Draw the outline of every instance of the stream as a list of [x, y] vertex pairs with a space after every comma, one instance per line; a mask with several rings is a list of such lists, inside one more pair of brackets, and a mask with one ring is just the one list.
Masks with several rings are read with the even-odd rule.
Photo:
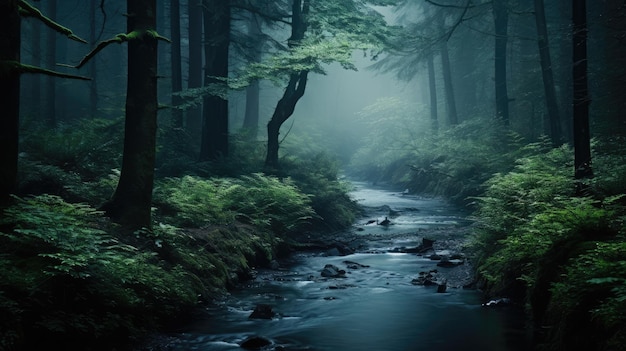
[[[206, 310], [206, 315], [179, 334], [173, 335], [167, 346], [167, 350], [242, 350], [241, 344], [248, 339], [258, 337], [271, 343], [262, 350], [381, 350], [385, 351], [444, 350], [530, 350], [523, 317], [518, 308], [487, 308], [482, 306], [481, 293], [474, 289], [464, 289], [460, 284], [472, 280], [466, 262], [457, 267], [438, 267], [428, 254], [405, 253], [404, 248], [419, 246], [423, 237], [435, 239], [434, 253], [441, 255], [453, 254], [471, 222], [462, 211], [439, 199], [423, 198], [386, 190], [363, 183], [355, 183], [352, 195], [365, 209], [367, 216], [355, 224], [351, 230], [367, 239], [368, 248], [346, 256], [335, 256], [322, 252], [298, 253], [274, 270], [259, 270], [255, 279], [218, 304]], [[414, 285], [412, 281], [421, 273], [436, 269], [450, 276], [451, 280], [445, 292], [437, 293], [437, 286]], [[251, 314], [259, 304], [269, 305], [276, 314], [272, 319], [250, 319]], [[346, 271], [345, 277], [331, 278], [321, 276], [322, 270], [328, 263]], [[385, 226], [372, 221], [382, 222], [386, 217], [391, 223]]]

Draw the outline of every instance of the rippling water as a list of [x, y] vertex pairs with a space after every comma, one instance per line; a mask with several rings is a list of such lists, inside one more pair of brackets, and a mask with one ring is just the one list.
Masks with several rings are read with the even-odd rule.
[[[488, 309], [481, 307], [480, 294], [474, 290], [450, 289], [445, 293], [436, 293], [436, 287], [414, 286], [411, 281], [419, 272], [437, 268], [434, 261], [412, 254], [386, 253], [359, 253], [342, 257], [327, 257], [322, 254], [301, 254], [295, 257], [292, 264], [277, 271], [261, 271], [257, 279], [244, 289], [235, 292], [221, 305], [208, 310], [206, 318], [189, 327], [186, 332], [177, 336], [170, 346], [171, 350], [241, 350], [240, 343], [249, 336], [261, 336], [275, 343], [268, 349], [299, 350], [371, 350], [400, 351], [427, 350], [527, 350], [522, 319], [517, 312], [504, 309]], [[439, 226], [467, 224], [462, 212], [437, 199], [421, 199], [358, 184], [353, 194], [360, 203], [368, 208], [368, 215], [381, 220], [388, 214], [388, 208], [379, 208], [384, 205], [399, 212], [387, 229], [376, 225], [363, 225], [363, 232], [376, 234], [395, 233]], [[247, 318], [257, 304], [270, 304], [278, 316], [270, 320], [256, 320]], [[322, 278], [320, 273], [325, 264], [332, 264], [347, 271], [346, 278]], [[370, 267], [348, 270], [344, 260], [354, 261]]]

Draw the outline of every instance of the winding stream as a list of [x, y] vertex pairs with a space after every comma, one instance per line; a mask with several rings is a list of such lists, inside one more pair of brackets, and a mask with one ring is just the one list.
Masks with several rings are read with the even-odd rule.
[[[481, 307], [481, 294], [474, 290], [449, 287], [445, 293], [436, 293], [437, 287], [412, 285], [411, 281], [422, 271], [437, 269], [436, 261], [414, 254], [393, 252], [393, 248], [416, 245], [421, 235], [436, 236], [438, 231], [446, 232], [446, 228], [457, 228], [470, 224], [462, 212], [440, 200], [421, 198], [388, 191], [356, 182], [353, 195], [367, 211], [368, 219], [382, 221], [387, 216], [392, 225], [384, 226], [364, 220], [353, 228], [357, 233], [379, 238], [370, 244], [374, 249], [346, 256], [329, 256], [322, 253], [298, 254], [277, 270], [259, 271], [257, 278], [244, 289], [234, 292], [220, 305], [207, 310], [206, 318], [195, 323], [182, 333], [173, 337], [168, 346], [168, 350], [242, 350], [240, 344], [249, 337], [260, 336], [273, 343], [263, 350], [373, 350], [396, 351], [429, 350], [528, 350], [522, 319], [515, 310]], [[248, 318], [258, 304], [269, 304], [277, 315], [271, 319], [252, 319]], [[319, 274], [326, 264], [332, 264], [347, 271], [345, 278], [324, 278]], [[364, 265], [356, 269], [347, 267], [346, 259]]]

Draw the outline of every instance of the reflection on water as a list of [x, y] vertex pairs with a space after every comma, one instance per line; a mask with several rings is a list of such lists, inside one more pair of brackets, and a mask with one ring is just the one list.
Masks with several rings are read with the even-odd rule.
[[[248, 336], [259, 335], [275, 342], [273, 349], [296, 350], [372, 350], [401, 351], [424, 350], [527, 350], [523, 328], [523, 320], [518, 312], [502, 309], [486, 309], [481, 306], [480, 294], [474, 290], [450, 289], [445, 293], [436, 293], [436, 287], [414, 286], [410, 281], [417, 277], [419, 272], [436, 268], [434, 262], [416, 255], [396, 253], [360, 253], [342, 257], [325, 257], [321, 255], [302, 254], [296, 257], [293, 265], [280, 271], [259, 272], [257, 279], [246, 288], [235, 292], [223, 304], [207, 311], [207, 318], [194, 324], [171, 345], [171, 350], [241, 350], [239, 344]], [[393, 208], [418, 208], [403, 219], [417, 223], [423, 218], [437, 219], [462, 218], [461, 214], [441, 201], [402, 196], [380, 190], [359, 187], [355, 195], [365, 205], [375, 207], [387, 205]], [[248, 318], [256, 304], [271, 304], [280, 317], [269, 320], [253, 320]], [[325, 264], [333, 264], [347, 271], [346, 278], [321, 278], [320, 273]], [[348, 269], [344, 260], [354, 261], [370, 267]]]

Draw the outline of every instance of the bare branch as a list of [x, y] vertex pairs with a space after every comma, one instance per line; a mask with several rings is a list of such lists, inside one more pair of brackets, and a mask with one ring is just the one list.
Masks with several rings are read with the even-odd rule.
[[46, 69], [39, 67], [21, 63], [17, 61], [0, 61], [1, 71], [10, 70], [17, 70], [20, 74], [25, 73], [43, 74], [45, 75], [63, 78], [83, 80], [91, 80], [91, 78], [63, 73]]
[[114, 37], [107, 40], [102, 41], [91, 51], [84, 56], [81, 60], [78, 65], [74, 66], [74, 68], [81, 68], [95, 56], [99, 52], [109, 45], [115, 43], [120, 44], [131, 40], [135, 40], [140, 38], [146, 34], [158, 40], [166, 41], [167, 42], [171, 42], [169, 39], [160, 35], [154, 30], [148, 30], [146, 31], [134, 31], [127, 34], [123, 33], [118, 34]]
[[58, 32], [66, 36], [70, 39], [83, 43], [87, 43], [87, 41], [75, 35], [71, 29], [62, 26], [56, 22], [45, 16], [36, 8], [31, 5], [26, 1], [22, 0], [18, 1], [22, 15], [28, 17], [33, 17], [38, 19], [42, 21], [45, 25]]
[[106, 40], [102, 41], [92, 50], [86, 55], [83, 58], [78, 65], [74, 66], [76, 68], [80, 68], [83, 66], [99, 52], [107, 46], [111, 44], [116, 43], [120, 44], [129, 40], [128, 35], [123, 33], [117, 35], [113, 38]]

